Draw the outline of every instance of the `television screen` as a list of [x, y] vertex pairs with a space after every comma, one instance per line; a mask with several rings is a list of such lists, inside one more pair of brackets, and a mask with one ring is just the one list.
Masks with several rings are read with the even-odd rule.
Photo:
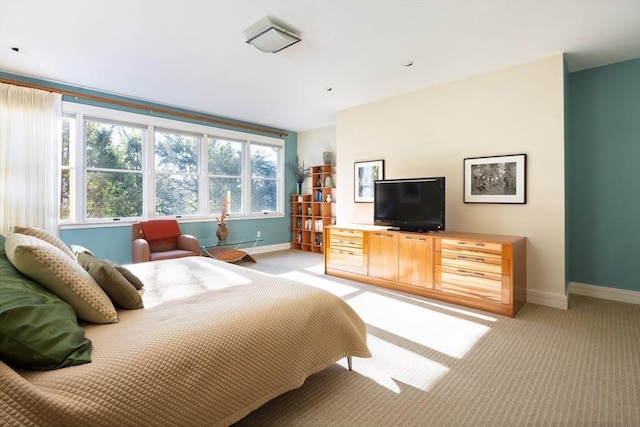
[[391, 226], [407, 231], [436, 231], [445, 229], [445, 177], [440, 177], [430, 178], [400, 179], [390, 180], [379, 180], [374, 182], [374, 224]]

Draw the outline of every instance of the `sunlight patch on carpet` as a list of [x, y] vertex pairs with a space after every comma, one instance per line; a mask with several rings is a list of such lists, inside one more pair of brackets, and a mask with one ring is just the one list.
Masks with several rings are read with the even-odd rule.
[[485, 325], [443, 313], [418, 305], [379, 295], [370, 292], [366, 292], [347, 299], [347, 301], [368, 325], [373, 326], [452, 357], [462, 358], [490, 328]]
[[369, 347], [374, 358], [365, 359], [355, 358], [354, 363], [354, 371], [375, 381], [386, 388], [396, 393], [401, 393], [401, 385], [405, 384], [424, 391], [428, 391], [442, 377], [449, 371], [447, 367], [399, 346], [369, 334], [367, 338]]
[[293, 280], [306, 285], [310, 285], [330, 292], [337, 296], [342, 297], [359, 291], [358, 288], [334, 282], [325, 278], [312, 275], [296, 271], [291, 271], [278, 276]]
[[406, 295], [401, 295], [397, 293], [383, 289], [378, 289], [378, 293], [385, 293], [396, 298], [400, 297], [406, 301], [410, 301], [418, 305], [429, 306], [440, 310], [462, 315], [476, 318], [482, 320], [493, 322], [497, 322], [497, 317], [471, 311], [466, 309], [438, 303], [421, 298], [414, 297]]
[[306, 270], [312, 273], [319, 274], [324, 274], [324, 267], [325, 269], [324, 263], [321, 263], [316, 265], [305, 268], [305, 270]]

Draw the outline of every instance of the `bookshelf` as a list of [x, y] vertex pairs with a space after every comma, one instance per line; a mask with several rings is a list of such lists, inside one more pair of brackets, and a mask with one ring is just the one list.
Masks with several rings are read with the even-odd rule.
[[295, 194], [291, 195], [292, 238], [291, 247], [295, 249], [323, 253], [323, 237], [324, 227], [335, 223], [335, 217], [333, 213], [333, 204], [335, 203], [334, 166], [330, 165], [311, 166], [311, 194]]

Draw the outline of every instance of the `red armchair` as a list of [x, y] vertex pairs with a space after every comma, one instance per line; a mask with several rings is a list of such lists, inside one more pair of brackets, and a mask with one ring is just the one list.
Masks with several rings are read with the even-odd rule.
[[198, 241], [194, 236], [182, 234], [176, 220], [170, 219], [164, 219], [160, 220], [153, 220], [141, 221], [132, 225], [132, 241], [133, 263], [135, 263], [200, 255], [200, 247]]

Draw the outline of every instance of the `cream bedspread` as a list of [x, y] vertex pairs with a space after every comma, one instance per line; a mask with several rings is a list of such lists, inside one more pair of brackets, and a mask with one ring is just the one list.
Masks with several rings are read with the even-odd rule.
[[202, 257], [191, 257], [126, 266], [144, 281], [144, 310], [119, 311], [120, 323], [111, 325], [86, 325], [86, 334], [93, 342], [92, 363], [47, 372], [17, 371], [0, 362], [0, 425], [77, 426], [168, 426], [229, 425], [274, 397], [302, 385], [307, 377], [347, 356], [370, 357], [364, 323], [344, 301], [328, 292], [238, 266]]

